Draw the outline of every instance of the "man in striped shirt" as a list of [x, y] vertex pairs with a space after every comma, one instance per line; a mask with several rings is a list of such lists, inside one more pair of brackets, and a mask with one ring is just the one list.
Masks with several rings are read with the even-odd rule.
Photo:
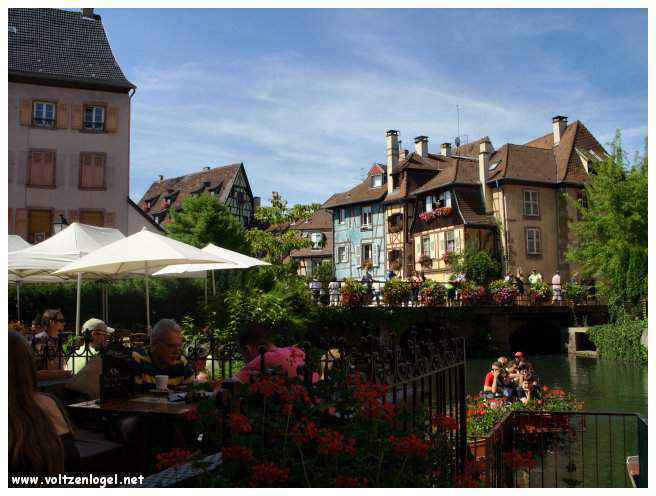
[[181, 329], [175, 321], [170, 319], [163, 319], [155, 324], [150, 335], [150, 346], [132, 353], [132, 362], [135, 384], [143, 390], [150, 390], [156, 387], [156, 375], [167, 375], [169, 388], [191, 383], [194, 375], [193, 370], [187, 363], [186, 359], [181, 354], [182, 340]]

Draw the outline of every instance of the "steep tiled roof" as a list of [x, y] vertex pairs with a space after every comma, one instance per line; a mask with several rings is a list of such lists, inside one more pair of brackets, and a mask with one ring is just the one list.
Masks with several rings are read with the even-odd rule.
[[486, 215], [485, 210], [480, 192], [480, 187], [460, 187], [453, 190], [455, 197], [455, 203], [466, 225], [486, 225], [484, 226], [497, 225], [493, 215]]
[[[151, 215], [157, 215], [167, 211], [171, 208], [180, 208], [185, 198], [192, 194], [197, 194], [203, 191], [217, 193], [220, 201], [225, 202], [232, 188], [233, 183], [242, 164], [233, 164], [173, 178], [153, 182], [139, 202], [140, 207]], [[145, 203], [151, 203], [150, 208]]]
[[587, 176], [582, 163], [575, 150], [577, 148], [585, 152], [592, 150], [598, 155], [602, 156], [606, 154], [605, 150], [584, 125], [580, 121], [577, 121], [567, 126], [558, 145], [554, 147], [554, 142], [553, 133], [550, 133], [526, 143], [526, 146], [545, 149], [552, 150], [557, 164], [557, 180], [560, 182], [564, 181], [573, 182], [582, 182], [586, 180]]
[[458, 158], [459, 157], [449, 157], [444, 162], [446, 166], [434, 177], [410, 194], [412, 197], [426, 192], [447, 186], [457, 184], [479, 184], [477, 171], [478, 161], [474, 160]]
[[445, 157], [438, 155], [429, 153], [426, 157], [422, 157], [414, 151], [405, 158], [400, 160], [396, 167], [393, 167], [392, 174], [395, 174], [407, 169], [420, 170], [427, 170], [436, 171], [444, 167], [445, 163]]
[[537, 148], [524, 145], [505, 144], [490, 157], [488, 172], [488, 181], [495, 180], [508, 179], [552, 183], [556, 183], [557, 171], [556, 160], [553, 151], [541, 148]]
[[309, 219], [296, 222], [291, 225], [290, 228], [296, 230], [332, 230], [333, 223], [332, 220], [332, 214], [327, 210], [322, 208], [316, 211]]
[[480, 144], [486, 141], [490, 141], [489, 137], [486, 136], [479, 139], [466, 144], [461, 145], [453, 149], [452, 154], [460, 156], [472, 157], [477, 158], [480, 150]]
[[379, 201], [385, 198], [387, 190], [387, 184], [377, 187], [371, 187], [371, 182], [369, 176], [365, 180], [350, 190], [332, 195], [322, 206], [322, 208], [327, 209], [347, 205]]
[[83, 84], [101, 88], [111, 88], [127, 91], [135, 87], [126, 78], [116, 60], [110, 46], [102, 23], [99, 17], [89, 18], [83, 17], [81, 13], [47, 8], [8, 8], [8, 66], [10, 78], [25, 78]]
[[147, 213], [140, 207], [135, 203], [128, 197], [127, 200], [129, 207], [134, 209], [134, 210], [154, 227], [161, 232], [165, 232], [163, 228]]

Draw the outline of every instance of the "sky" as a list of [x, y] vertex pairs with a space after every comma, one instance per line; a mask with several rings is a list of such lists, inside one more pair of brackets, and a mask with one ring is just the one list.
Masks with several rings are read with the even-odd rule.
[[418, 9], [414, 10], [99, 9], [114, 52], [127, 78], [138, 87], [132, 100], [131, 143], [131, 197], [137, 202], [158, 174], [173, 177], [211, 167], [243, 162], [255, 195], [266, 201], [275, 190], [292, 203], [323, 202], [334, 193], [347, 190], [363, 179], [373, 162], [385, 162], [385, 130], [398, 129], [404, 146], [412, 151], [415, 135], [429, 136], [429, 151], [438, 153], [441, 142], [453, 142], [458, 132], [458, 111], [463, 141], [489, 136], [496, 149], [508, 142], [521, 144], [552, 131], [551, 118], [556, 114], [582, 121], [604, 146], [620, 128], [627, 152], [643, 151], [647, 130], [647, 10], [584, 10]]

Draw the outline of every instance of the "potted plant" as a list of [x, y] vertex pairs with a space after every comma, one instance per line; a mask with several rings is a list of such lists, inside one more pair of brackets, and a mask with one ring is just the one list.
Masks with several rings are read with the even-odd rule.
[[459, 292], [459, 297], [462, 303], [469, 305], [472, 305], [478, 302], [485, 297], [486, 292], [484, 287], [478, 285], [472, 282], [464, 282]]
[[411, 287], [409, 282], [394, 278], [388, 281], [385, 284], [382, 291], [385, 303], [389, 306], [399, 306], [408, 301], [411, 291]]
[[509, 305], [514, 303], [518, 292], [511, 282], [501, 279], [491, 282], [488, 288], [491, 295], [495, 302], [499, 305]]
[[533, 303], [538, 304], [544, 303], [550, 299], [552, 295], [552, 291], [551, 287], [546, 283], [541, 281], [532, 285], [529, 290], [528, 293], [529, 298]]
[[419, 295], [420, 303], [425, 306], [434, 307], [444, 305], [447, 297], [447, 291], [443, 284], [436, 281], [428, 279], [429, 280], [424, 281], [420, 289]]
[[366, 285], [352, 278], [346, 278], [342, 284], [341, 289], [341, 300], [343, 305], [350, 308], [362, 307], [366, 302], [368, 294], [368, 289]]
[[581, 304], [585, 301], [587, 294], [587, 290], [584, 286], [577, 283], [565, 283], [563, 286], [563, 295], [564, 299], [569, 301], [573, 305]]

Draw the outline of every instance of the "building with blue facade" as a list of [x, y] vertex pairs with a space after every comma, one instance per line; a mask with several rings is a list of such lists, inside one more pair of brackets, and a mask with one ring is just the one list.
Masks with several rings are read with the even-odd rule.
[[365, 180], [347, 192], [338, 193], [329, 198], [323, 206], [332, 213], [333, 227], [333, 254], [336, 279], [355, 278], [360, 279], [365, 272], [365, 267], [370, 267], [370, 272], [376, 281], [384, 281], [386, 276], [385, 217], [385, 208], [383, 204], [387, 191], [386, 170], [379, 164], [375, 164], [369, 171]]

